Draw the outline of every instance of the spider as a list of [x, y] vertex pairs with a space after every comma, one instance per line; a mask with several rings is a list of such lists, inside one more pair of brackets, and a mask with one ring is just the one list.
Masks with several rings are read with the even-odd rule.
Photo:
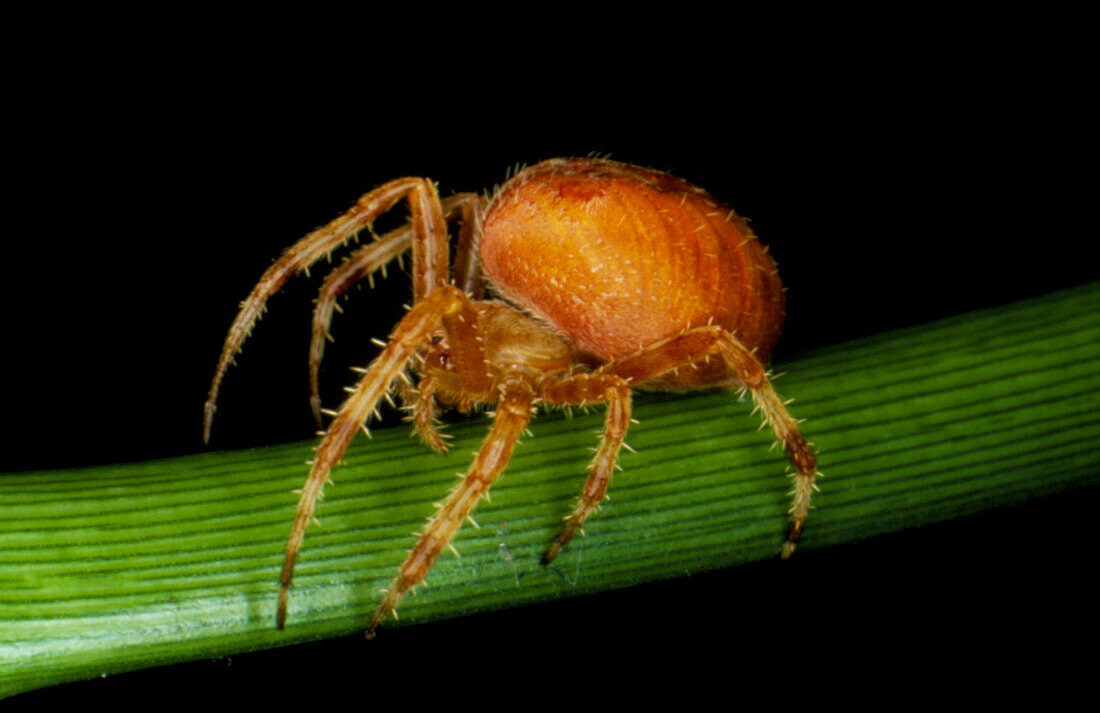
[[[764, 366], [780, 334], [786, 301], [774, 262], [743, 219], [700, 188], [667, 173], [600, 158], [547, 160], [518, 172], [489, 199], [467, 192], [441, 200], [432, 181], [414, 176], [393, 180], [362, 196], [349, 211], [293, 244], [259, 279], [229, 330], [204, 409], [204, 440], [208, 440], [221, 379], [270, 297], [293, 275], [341, 246], [404, 198], [411, 214], [406, 225], [363, 245], [325, 279], [315, 308], [310, 356], [311, 406], [320, 426], [322, 412], [331, 416], [301, 493], [281, 572], [276, 624], [285, 626], [288, 590], [304, 534], [331, 470], [382, 400], [397, 391], [423, 441], [436, 452], [448, 449], [436, 421], [440, 406], [466, 411], [488, 405], [494, 422], [466, 474], [435, 514], [402, 565], [367, 627], [370, 638], [405, 594], [419, 582], [505, 466], [537, 407], [606, 404], [605, 427], [578, 503], [542, 559], [552, 562], [604, 497], [631, 418], [631, 390], [748, 389], [796, 468], [790, 531], [781, 555], [789, 556], [800, 539], [817, 473], [815, 453], [769, 382]], [[372, 362], [338, 411], [323, 411], [318, 394], [319, 367], [335, 300], [352, 284], [380, 270], [411, 247], [413, 303]], [[448, 222], [460, 222], [454, 265], [450, 265]], [[484, 298], [490, 285], [499, 298]]]

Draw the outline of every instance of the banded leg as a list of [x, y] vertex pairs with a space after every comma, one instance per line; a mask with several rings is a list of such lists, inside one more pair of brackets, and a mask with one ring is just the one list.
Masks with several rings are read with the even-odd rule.
[[750, 390], [758, 409], [762, 411], [767, 422], [787, 452], [789, 459], [797, 470], [791, 510], [791, 525], [781, 555], [784, 559], [790, 556], [798, 544], [810, 506], [811, 493], [815, 490], [816, 457], [811, 444], [806, 441], [800, 432], [797, 421], [790, 416], [785, 404], [774, 391], [759, 360], [732, 335], [721, 327], [701, 327], [686, 330], [680, 334], [606, 364], [597, 373], [617, 374], [632, 383], [638, 384], [672, 370], [698, 362], [707, 361], [712, 356], [721, 356], [734, 376]]
[[597, 507], [605, 496], [629, 424], [631, 412], [631, 399], [629, 386], [625, 380], [613, 375], [578, 374], [552, 384], [543, 390], [543, 396], [548, 402], [556, 404], [582, 404], [605, 401], [607, 405], [604, 433], [594, 459], [588, 466], [589, 474], [580, 498], [573, 512], [567, 518], [563, 529], [542, 558], [542, 564], [550, 564], [580, 528], [593, 509]]
[[[373, 274], [380, 270], [384, 273], [387, 264], [408, 249], [415, 230], [411, 222], [359, 248], [337, 268], [327, 275], [320, 289], [313, 314], [309, 361], [311, 395], [310, 400], [311, 408], [319, 430], [322, 426], [321, 407], [319, 392], [319, 374], [326, 339], [331, 340], [329, 328], [334, 310], [341, 311], [336, 300], [353, 285], [364, 278], [368, 279], [373, 288]], [[442, 201], [441, 208], [444, 222], [462, 217], [464, 235], [468, 224], [477, 224], [476, 206], [482, 200], [477, 194], [466, 193], [448, 197]], [[456, 273], [459, 266], [456, 261]], [[460, 290], [464, 285], [458, 284]]]
[[247, 298], [242, 302], [240, 311], [230, 327], [204, 407], [204, 442], [209, 439], [220, 384], [230, 364], [263, 311], [266, 300], [278, 291], [295, 272], [305, 271], [318, 260], [344, 244], [402, 198], [409, 202], [413, 232], [414, 297], [417, 302], [447, 280], [449, 260], [446, 231], [439, 199], [433, 184], [424, 178], [403, 178], [391, 181], [362, 196], [352, 208], [325, 226], [309, 234], [287, 249], [282, 256], [265, 271]]
[[394, 612], [396, 606], [405, 593], [422, 581], [444, 547], [448, 546], [463, 521], [469, 516], [476, 504], [510, 460], [514, 446], [530, 419], [532, 410], [533, 394], [523, 381], [503, 386], [503, 394], [497, 404], [492, 429], [461, 482], [451, 493], [419, 537], [417, 544], [405, 559], [393, 581], [385, 591], [385, 597], [370, 621], [366, 634], [370, 639], [388, 615]]
[[[437, 290], [416, 306], [403, 318], [394, 331], [388, 344], [366, 371], [329, 426], [318, 448], [299, 501], [293, 526], [288, 541], [286, 555], [280, 579], [277, 618], [277, 626], [281, 629], [285, 625], [288, 591], [306, 527], [312, 519], [316, 502], [320, 497], [332, 467], [338, 462], [358, 430], [365, 428], [365, 423], [420, 346], [430, 341], [431, 334], [442, 324], [452, 339], [463, 332], [454, 325], [477, 324], [477, 310], [466, 296], [454, 287], [447, 286]], [[479, 341], [455, 352], [456, 372], [467, 376], [473, 385], [490, 382], [489, 375], [476, 372], [485, 368]]]

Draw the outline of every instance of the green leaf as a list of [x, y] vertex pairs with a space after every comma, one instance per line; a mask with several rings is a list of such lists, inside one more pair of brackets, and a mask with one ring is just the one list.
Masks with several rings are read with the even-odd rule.
[[[291, 593], [287, 631], [273, 628], [278, 578], [285, 542], [313, 442], [144, 463], [0, 476], [0, 696], [67, 681], [161, 664], [229, 654], [361, 631], [419, 528], [487, 432], [486, 419], [474, 416], [451, 425], [455, 446], [448, 457], [426, 451], [404, 428], [380, 429], [354, 443], [318, 511], [323, 527], [309, 529]], [[787, 375], [775, 382], [820, 453], [821, 484], [802, 547], [818, 548], [962, 516], [1100, 482], [1100, 283], [1020, 303], [832, 347], [776, 367]], [[576, 500], [603, 411], [583, 415], [541, 414], [476, 517], [481, 528], [465, 527], [454, 542], [462, 557], [442, 556], [418, 595], [402, 602], [400, 625], [610, 589], [777, 556], [785, 532], [788, 501], [784, 457], [748, 417], [752, 405], [725, 393], [637, 396], [629, 443], [638, 453], [624, 452], [609, 502], [550, 568], [538, 560]]]

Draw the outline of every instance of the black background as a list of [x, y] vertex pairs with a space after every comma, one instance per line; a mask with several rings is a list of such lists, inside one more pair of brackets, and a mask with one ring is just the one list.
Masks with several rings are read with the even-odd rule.
[[[30, 87], [43, 105], [25, 109], [11, 167], [21, 185], [11, 206], [4, 289], [8, 408], [2, 470], [15, 471], [128, 461], [201, 452], [200, 410], [228, 324], [252, 283], [285, 246], [342, 211], [361, 193], [397, 175], [429, 175], [444, 191], [484, 190], [503, 180], [509, 165], [592, 152], [673, 172], [704, 187], [748, 218], [777, 259], [789, 297], [787, 326], [774, 359], [779, 363], [831, 343], [1049, 292], [1100, 278], [1096, 263], [1081, 254], [1095, 232], [1079, 215], [1094, 193], [1069, 175], [1088, 162], [1081, 132], [1088, 122], [1073, 72], [1074, 48], [1041, 62], [1011, 46], [924, 54], [921, 42], [894, 54], [886, 44], [827, 63], [812, 55], [787, 68], [774, 55], [750, 73], [722, 69], [693, 81], [683, 66], [632, 64], [637, 82], [615, 82], [603, 71], [561, 78], [550, 68], [505, 81], [502, 68], [469, 78], [441, 67], [422, 85], [405, 75], [336, 86], [249, 66], [231, 70], [171, 61], [140, 68], [128, 57], [67, 66], [56, 92]], [[957, 676], [974, 662], [998, 662], [1006, 672], [1096, 625], [1079, 614], [1086, 580], [1081, 552], [1097, 493], [1087, 489], [1060, 498], [828, 551], [573, 601], [390, 631], [369, 644], [357, 637], [128, 674], [26, 694], [11, 703], [140, 701], [157, 694], [196, 704], [212, 696], [279, 702], [299, 691], [324, 697], [349, 694], [369, 706], [378, 692], [435, 681], [495, 693], [554, 690], [563, 704], [574, 699], [578, 682], [609, 676], [608, 690], [644, 679], [659, 687], [753, 686], [761, 671], [796, 679], [821, 666], [833, 674], [914, 671], [933, 678]], [[228, 449], [308, 438], [311, 433], [305, 358], [317, 272], [277, 296], [225, 383], [211, 447]], [[392, 274], [376, 294], [361, 293], [337, 319], [326, 361], [329, 375], [371, 358], [370, 336], [383, 336], [408, 298], [408, 280]], [[339, 385], [328, 378], [326, 402], [338, 401]], [[283, 93], [288, 80], [302, 93]]]

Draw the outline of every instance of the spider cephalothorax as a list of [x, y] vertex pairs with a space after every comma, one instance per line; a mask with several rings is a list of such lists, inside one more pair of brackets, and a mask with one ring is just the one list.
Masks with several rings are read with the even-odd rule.
[[[440, 200], [432, 183], [422, 178], [397, 178], [366, 194], [348, 212], [296, 243], [260, 278], [230, 330], [206, 404], [204, 434], [208, 436], [221, 378], [269, 297], [293, 275], [339, 247], [404, 197], [410, 205], [410, 223], [360, 248], [325, 280], [316, 308], [310, 359], [313, 412], [321, 423], [317, 370], [336, 297], [411, 247], [414, 303], [359, 381], [326, 430], [301, 495], [282, 571], [277, 623], [282, 628], [293, 567], [316, 502], [332, 468], [382, 399], [398, 389], [424, 442], [441, 451], [447, 443], [434, 424], [437, 409], [493, 405], [493, 425], [464, 478], [422, 532], [368, 626], [371, 635], [406, 592], [419, 582], [504, 466], [537, 405], [607, 404], [606, 426], [578, 504], [543, 559], [551, 562], [604, 496], [630, 420], [632, 389], [688, 390], [698, 388], [748, 389], [797, 469], [790, 533], [782, 553], [789, 556], [801, 535], [816, 474], [816, 457], [769, 382], [763, 365], [778, 339], [784, 315], [784, 296], [774, 263], [744, 221], [700, 188], [669, 174], [603, 159], [552, 159], [518, 172], [488, 201], [473, 193]], [[458, 219], [461, 224], [453, 269], [450, 263], [447, 222]], [[483, 299], [487, 282], [508, 301]]]

